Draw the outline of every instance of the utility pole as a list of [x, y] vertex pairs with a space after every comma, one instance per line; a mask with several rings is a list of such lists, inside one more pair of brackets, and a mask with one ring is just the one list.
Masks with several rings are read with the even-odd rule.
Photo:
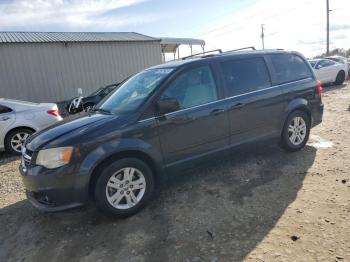
[[329, 55], [329, 14], [331, 10], [329, 10], [329, 0], [326, 0], [326, 5], [327, 11], [326, 9], [327, 19], [327, 48], [326, 53], [328, 57]]
[[264, 31], [265, 27], [264, 29], [264, 24], [261, 24], [261, 33], [262, 45], [262, 49], [264, 49]]

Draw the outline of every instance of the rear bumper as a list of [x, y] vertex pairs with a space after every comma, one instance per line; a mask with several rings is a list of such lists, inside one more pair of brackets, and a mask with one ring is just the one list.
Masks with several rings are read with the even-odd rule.
[[84, 187], [76, 188], [77, 179], [85, 179], [78, 175], [80, 174], [75, 173], [73, 168], [65, 167], [54, 169], [48, 169], [38, 166], [34, 166], [27, 169], [21, 167], [19, 168], [26, 191], [27, 197], [33, 206], [42, 211], [51, 212], [55, 212], [77, 207], [85, 204], [89, 201], [87, 188]]
[[311, 123], [311, 127], [314, 127], [318, 125], [322, 122], [324, 107], [323, 103], [321, 103], [316, 106], [313, 107], [311, 113], [312, 122]]

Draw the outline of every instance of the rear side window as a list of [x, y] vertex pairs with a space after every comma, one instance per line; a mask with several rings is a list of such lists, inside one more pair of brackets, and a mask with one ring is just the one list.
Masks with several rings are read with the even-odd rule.
[[324, 67], [326, 67], [334, 65], [336, 62], [335, 62], [331, 60], [321, 60], [318, 65], [319, 68]]
[[4, 106], [0, 105], [0, 114], [8, 113], [12, 111], [13, 110], [9, 108]]
[[225, 83], [228, 90], [228, 97], [242, 94], [266, 88], [271, 86], [271, 83], [267, 67], [263, 58], [250, 58], [248, 59], [226, 61], [221, 63], [220, 62], [221, 66]]
[[306, 63], [302, 58], [296, 55], [290, 54], [276, 54], [274, 55], [270, 55], [271, 60], [276, 76], [278, 84], [299, 80], [307, 78], [312, 76], [311, 70]]

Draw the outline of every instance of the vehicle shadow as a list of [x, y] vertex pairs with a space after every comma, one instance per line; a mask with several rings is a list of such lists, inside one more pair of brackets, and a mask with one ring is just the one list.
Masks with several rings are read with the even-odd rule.
[[16, 156], [6, 152], [0, 152], [0, 168], [1, 166], [6, 164], [20, 159], [20, 157], [18, 156]]
[[242, 261], [273, 228], [286, 209], [295, 199], [302, 186], [304, 178], [315, 159], [316, 148], [308, 146], [300, 152], [287, 153], [275, 146], [269, 146], [232, 154], [233, 155], [210, 161], [189, 171], [170, 177], [145, 209], [132, 217], [125, 219], [112, 219], [101, 214], [92, 205], [67, 212], [46, 214], [33, 209], [26, 200], [4, 207], [0, 212], [0, 224], [8, 226], [0, 228], [0, 261], [21, 261], [24, 257], [26, 261], [94, 261], [98, 260], [109, 261], [187, 261], [208, 261], [217, 259], [221, 261]]
[[338, 90], [339, 89], [346, 88], [348, 84], [349, 83], [345, 82], [341, 85], [333, 85], [327, 84], [329, 85], [323, 85], [323, 92], [326, 93], [330, 91]]

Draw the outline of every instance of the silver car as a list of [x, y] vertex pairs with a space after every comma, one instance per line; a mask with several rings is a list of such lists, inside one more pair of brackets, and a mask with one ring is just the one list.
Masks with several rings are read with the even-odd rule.
[[322, 84], [326, 84], [333, 83], [337, 85], [341, 85], [347, 79], [348, 75], [348, 68], [346, 64], [336, 62], [332, 60], [328, 59], [316, 59], [312, 60], [308, 60], [311, 65], [313, 69], [316, 76], [317, 80], [321, 80]]
[[34, 103], [1, 98], [0, 99], [0, 151], [5, 150], [15, 154], [20, 155], [22, 146], [26, 139], [33, 133], [49, 126], [57, 122], [63, 120], [59, 113], [57, 105], [53, 103]]

